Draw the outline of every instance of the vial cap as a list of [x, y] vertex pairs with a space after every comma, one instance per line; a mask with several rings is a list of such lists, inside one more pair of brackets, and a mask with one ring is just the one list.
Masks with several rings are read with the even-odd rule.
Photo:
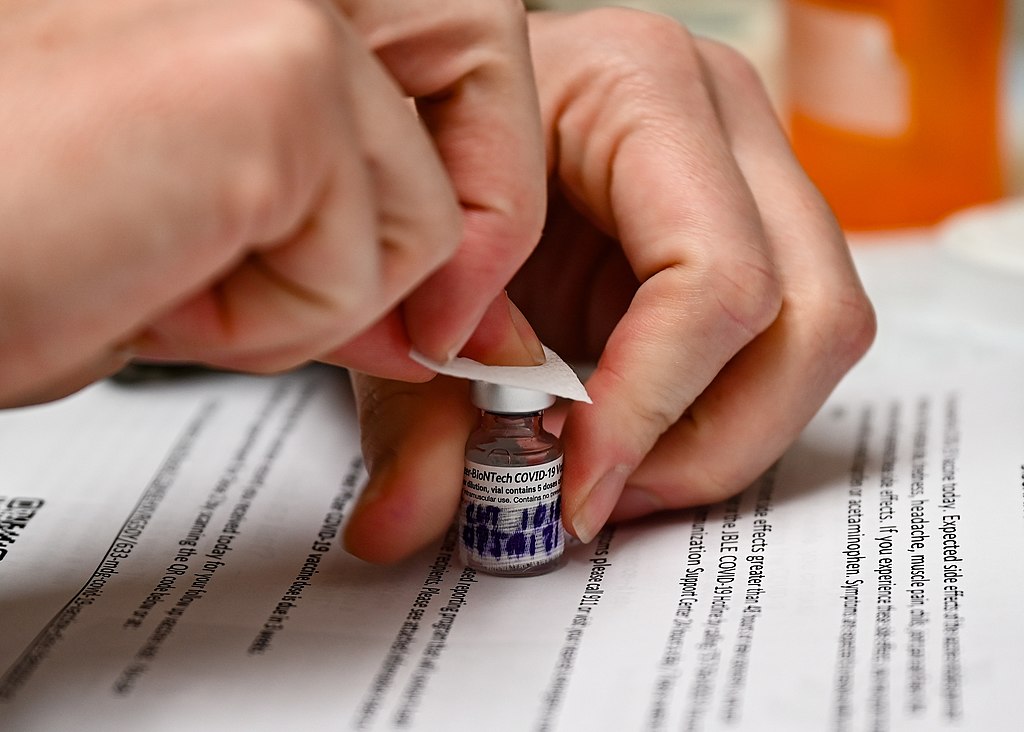
[[542, 411], [555, 403], [556, 397], [543, 391], [473, 380], [471, 388], [471, 399], [474, 405], [488, 412], [503, 414], [525, 414]]

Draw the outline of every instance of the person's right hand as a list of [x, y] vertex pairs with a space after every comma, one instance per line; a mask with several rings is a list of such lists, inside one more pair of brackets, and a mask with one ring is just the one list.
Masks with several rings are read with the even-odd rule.
[[[875, 317], [835, 218], [794, 157], [770, 101], [750, 63], [726, 46], [693, 36], [666, 17], [616, 7], [575, 14], [534, 13], [531, 36], [551, 174], [549, 212], [541, 242], [507, 289], [545, 342], [568, 359], [597, 362], [586, 383], [594, 404], [573, 403], [561, 431], [565, 452], [562, 517], [567, 529], [586, 542], [607, 522], [722, 500], [744, 489], [785, 451], [873, 339]], [[366, 560], [393, 561], [409, 555], [444, 533], [458, 506], [466, 438], [477, 418], [465, 383], [440, 377], [423, 385], [402, 383], [356, 374], [355, 384], [370, 480], [346, 528], [346, 547]]]
[[[0, 13], [0, 161], [0, 407], [64, 394], [119, 368], [132, 353], [149, 358], [195, 361], [232, 369], [275, 371], [318, 358], [397, 378], [426, 379], [431, 373], [407, 359], [410, 341], [434, 356], [459, 348], [485, 312], [508, 314], [501, 287], [535, 244], [543, 216], [543, 150], [521, 6], [510, 2], [347, 0], [87, 0], [8, 3]], [[496, 325], [519, 341], [515, 318], [506, 315]], [[423, 122], [411, 110], [409, 96], [417, 98]]]

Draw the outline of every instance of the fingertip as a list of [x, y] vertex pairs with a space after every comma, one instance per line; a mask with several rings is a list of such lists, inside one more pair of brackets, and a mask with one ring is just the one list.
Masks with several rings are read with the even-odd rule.
[[345, 529], [343, 540], [346, 549], [358, 558], [377, 563], [391, 563], [407, 558], [443, 535], [454, 519], [461, 493], [464, 446], [476, 413], [469, 404], [466, 382], [442, 376], [426, 384], [401, 384], [359, 375], [354, 381], [363, 432], [363, 451], [370, 478]]
[[372, 563], [385, 564], [395, 563], [413, 554], [435, 537], [428, 532], [403, 530], [407, 527], [415, 526], [419, 519], [415, 503], [407, 499], [409, 491], [403, 491], [390, 480], [388, 470], [371, 477], [346, 527], [343, 536], [343, 544], [346, 551], [359, 558]]
[[425, 460], [409, 465], [402, 465], [399, 461], [374, 471], [344, 530], [343, 545], [348, 552], [359, 558], [373, 563], [388, 564], [406, 559], [441, 537], [450, 525], [457, 511], [461, 485], [461, 463], [445, 466], [436, 461]]
[[531, 367], [545, 364], [546, 357], [542, 343], [527, 319], [503, 291], [491, 303], [473, 334], [461, 350], [461, 355], [488, 365], [515, 366]]
[[516, 339], [510, 339], [515, 347], [517, 344], [521, 351], [517, 354], [511, 354], [508, 358], [515, 357], [515, 361], [507, 360], [503, 362], [507, 365], [536, 366], [543, 365], [546, 361], [546, 355], [542, 344], [535, 331], [523, 313], [508, 297], [506, 293], [502, 293], [499, 299], [505, 301], [510, 322], [515, 333]]
[[[537, 245], [540, 228], [493, 210], [474, 217], [475, 225], [469, 226], [463, 243], [455, 257], [427, 279], [405, 299], [403, 305], [409, 335], [416, 349], [433, 360], [444, 362], [454, 358], [475, 338], [493, 342], [507, 337], [507, 347], [519, 352], [511, 358], [524, 364], [536, 365], [539, 342], [519, 311], [513, 311], [503, 290]], [[481, 333], [481, 323], [488, 318], [502, 318], [502, 327], [497, 327], [498, 320], [493, 320], [494, 334]]]
[[[563, 477], [563, 516], [566, 529], [585, 543], [591, 541], [608, 522], [628, 481], [643, 458], [642, 446], [635, 439], [626, 420], [607, 404], [607, 400], [598, 390], [591, 391], [594, 404], [574, 403], [569, 409], [562, 435], [565, 452], [565, 469]], [[593, 375], [587, 383], [589, 391], [594, 381]]]
[[393, 560], [394, 553], [387, 551], [387, 546], [377, 541], [375, 528], [378, 523], [374, 514], [375, 499], [381, 491], [380, 481], [371, 476], [364, 488], [343, 530], [342, 539], [343, 548], [349, 553], [363, 560], [376, 563], [387, 563]]
[[566, 507], [568, 530], [583, 543], [589, 543], [597, 535], [607, 522], [622, 493], [627, 479], [633, 471], [629, 466], [619, 464], [614, 466], [600, 477], [589, 489], [584, 491], [581, 498], [572, 505]]

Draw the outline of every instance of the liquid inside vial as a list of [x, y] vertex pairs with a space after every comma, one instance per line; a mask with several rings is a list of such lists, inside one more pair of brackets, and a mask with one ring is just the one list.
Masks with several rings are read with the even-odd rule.
[[467, 442], [462, 501], [459, 524], [461, 558], [466, 565], [486, 573], [507, 576], [532, 576], [546, 573], [562, 565], [564, 538], [561, 520], [561, 481], [563, 454], [559, 438], [543, 429], [543, 412], [539, 410], [524, 414], [502, 414], [483, 410], [479, 425]]

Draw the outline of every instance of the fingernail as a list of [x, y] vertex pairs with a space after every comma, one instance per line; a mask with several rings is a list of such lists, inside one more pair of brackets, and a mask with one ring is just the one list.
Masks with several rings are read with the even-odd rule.
[[112, 358], [126, 362], [130, 361], [137, 356], [137, 352], [133, 342], [128, 341], [113, 345], [111, 353]]
[[506, 297], [510, 319], [525, 351], [531, 360], [533, 365], [543, 365], [546, 361], [546, 356], [540, 340], [524, 315], [512, 301]]
[[663, 504], [661, 500], [643, 488], [626, 485], [610, 516], [609, 521], [625, 521], [654, 513], [663, 509]]
[[117, 349], [130, 352], [133, 357], [140, 356], [146, 357], [152, 352], [157, 352], [158, 341], [150, 331], [144, 331], [119, 345]]
[[457, 343], [445, 351], [444, 358], [439, 362], [443, 363], [447, 363], [458, 357], [463, 348], [465, 341], [460, 339]]
[[616, 504], [631, 470], [626, 465], [617, 465], [602, 476], [595, 484], [571, 519], [573, 533], [584, 543], [590, 542], [603, 527]]
[[528, 367], [542, 365], [546, 360], [544, 349], [536, 334], [522, 313], [511, 301], [505, 293], [501, 293], [491, 302], [471, 337], [460, 351], [461, 355], [488, 365]]

